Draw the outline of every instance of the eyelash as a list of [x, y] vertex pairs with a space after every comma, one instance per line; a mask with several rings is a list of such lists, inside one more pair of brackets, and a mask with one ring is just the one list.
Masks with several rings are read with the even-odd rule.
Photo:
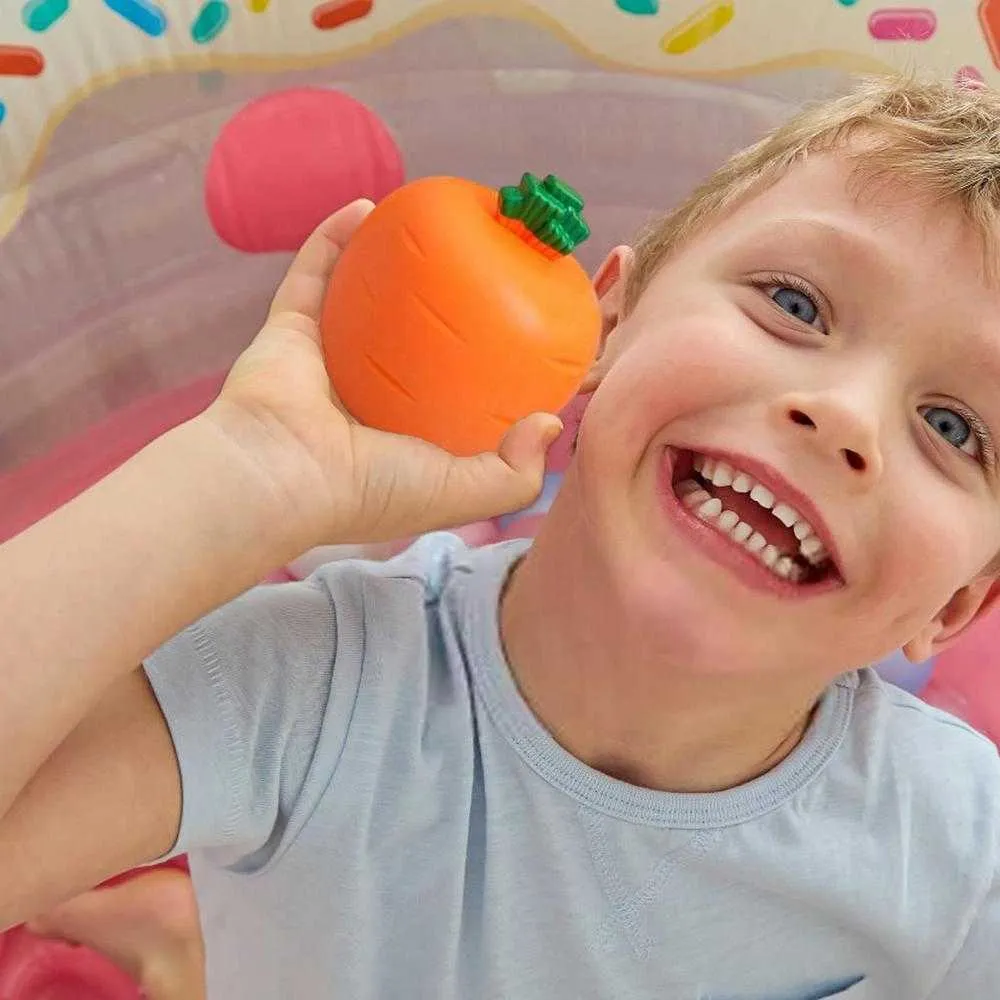
[[969, 425], [978, 442], [980, 453], [978, 459], [974, 456], [967, 456], [989, 468], [994, 468], [996, 461], [996, 453], [989, 430], [984, 422], [972, 411], [956, 403], [950, 403], [942, 407], [954, 409]]
[[[829, 326], [828, 309], [825, 300], [804, 280], [795, 275], [775, 272], [764, 275], [754, 281], [754, 285], [763, 292], [780, 287], [791, 288], [808, 298], [825, 324]], [[983, 421], [972, 411], [955, 403], [951, 404], [955, 410], [968, 424], [977, 439], [980, 451], [979, 463], [991, 468], [995, 465], [997, 457], [989, 430]]]

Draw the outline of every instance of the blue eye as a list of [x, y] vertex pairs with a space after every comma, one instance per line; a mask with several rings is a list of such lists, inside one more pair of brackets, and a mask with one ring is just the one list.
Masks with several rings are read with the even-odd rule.
[[810, 297], [801, 290], [787, 286], [781, 285], [774, 287], [770, 297], [784, 311], [806, 325], [813, 325], [819, 316], [819, 311], [817, 306]]
[[927, 406], [921, 411], [924, 419], [934, 430], [950, 444], [961, 450], [965, 450], [965, 446], [971, 441], [976, 444], [975, 436], [968, 420], [952, 409], [938, 406]]

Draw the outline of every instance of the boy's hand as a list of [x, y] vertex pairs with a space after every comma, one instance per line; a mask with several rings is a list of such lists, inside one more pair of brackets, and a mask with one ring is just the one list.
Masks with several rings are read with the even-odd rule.
[[326, 542], [360, 542], [408, 537], [432, 529], [459, 525], [513, 511], [532, 502], [540, 491], [546, 450], [559, 434], [561, 423], [552, 415], [536, 414], [518, 423], [508, 432], [497, 453], [459, 459], [423, 441], [366, 428], [351, 418], [333, 392], [324, 364], [318, 323], [326, 290], [336, 259], [372, 206], [369, 201], [354, 202], [325, 221], [303, 246], [274, 297], [265, 326], [233, 366], [220, 395], [206, 413], [259, 469], [285, 509], [282, 516], [302, 519], [306, 547]]

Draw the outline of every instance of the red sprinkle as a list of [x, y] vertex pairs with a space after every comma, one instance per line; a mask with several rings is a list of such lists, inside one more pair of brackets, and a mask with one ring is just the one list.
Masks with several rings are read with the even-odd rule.
[[41, 52], [34, 48], [26, 46], [0, 45], [0, 76], [37, 76], [42, 73], [45, 63]]
[[374, 0], [329, 0], [329, 2], [323, 3], [313, 9], [312, 14], [312, 22], [317, 29], [324, 30], [331, 30], [349, 22], [363, 18], [371, 12]]

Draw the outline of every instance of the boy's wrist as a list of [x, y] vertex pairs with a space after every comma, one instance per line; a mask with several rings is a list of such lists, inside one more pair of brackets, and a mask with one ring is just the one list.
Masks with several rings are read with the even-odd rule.
[[315, 499], [316, 487], [309, 482], [309, 470], [275, 441], [270, 447], [261, 445], [249, 429], [236, 427], [231, 417], [216, 408], [211, 408], [178, 430], [186, 439], [182, 448], [191, 453], [191, 472], [201, 479], [197, 503], [202, 508], [198, 513], [216, 541], [239, 540], [245, 556], [260, 566], [263, 575], [299, 556], [309, 549], [329, 540], [322, 536], [320, 503]]

